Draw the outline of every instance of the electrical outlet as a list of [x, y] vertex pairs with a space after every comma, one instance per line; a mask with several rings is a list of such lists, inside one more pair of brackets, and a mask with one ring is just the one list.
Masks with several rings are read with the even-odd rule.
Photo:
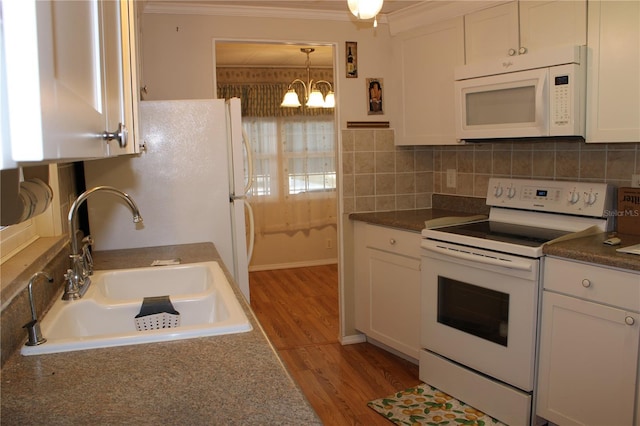
[[456, 169], [447, 169], [446, 174], [446, 184], [447, 188], [456, 188], [456, 177], [457, 177], [456, 173]]
[[326, 249], [331, 249], [332, 247], [332, 239], [327, 239], [326, 242]]
[[636, 188], [640, 188], [640, 174], [633, 174], [632, 177], [632, 181], [631, 186]]

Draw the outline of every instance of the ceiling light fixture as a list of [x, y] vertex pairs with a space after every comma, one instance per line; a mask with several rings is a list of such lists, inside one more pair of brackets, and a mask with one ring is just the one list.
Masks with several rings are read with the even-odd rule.
[[[304, 88], [305, 105], [310, 108], [331, 108], [335, 107], [335, 96], [330, 82], [324, 80], [320, 80], [315, 82], [310, 78], [310, 54], [316, 50], [313, 48], [301, 48], [300, 51], [306, 54], [307, 58], [305, 63], [307, 74], [307, 83], [300, 79], [296, 79], [291, 82], [281, 104], [281, 107], [299, 107], [302, 105], [297, 93], [293, 87], [296, 83], [301, 83]], [[329, 89], [326, 98], [318, 88], [318, 84], [326, 84]]]
[[377, 27], [377, 15], [380, 11], [382, 7], [384, 0], [347, 0], [349, 8], [353, 15], [360, 19], [364, 20], [374, 18], [374, 27]]

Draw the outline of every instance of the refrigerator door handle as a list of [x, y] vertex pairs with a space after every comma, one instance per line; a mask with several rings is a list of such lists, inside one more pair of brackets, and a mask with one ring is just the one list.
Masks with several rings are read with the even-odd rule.
[[250, 190], [253, 184], [253, 179], [254, 175], [253, 170], [253, 161], [251, 148], [249, 142], [249, 138], [244, 128], [242, 130], [242, 141], [244, 146], [246, 150], [248, 174], [247, 177], [247, 182], [244, 191], [246, 195]]
[[247, 263], [249, 264], [251, 261], [254, 247], [255, 239], [255, 230], [254, 215], [253, 210], [249, 202], [245, 201], [244, 205], [248, 213], [249, 225], [249, 232], [248, 230], [249, 238], [249, 243], [247, 249]]

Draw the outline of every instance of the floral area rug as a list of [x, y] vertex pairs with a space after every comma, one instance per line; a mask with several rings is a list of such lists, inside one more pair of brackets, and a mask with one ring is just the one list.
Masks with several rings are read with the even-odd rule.
[[445, 425], [502, 426], [506, 425], [478, 410], [450, 396], [427, 384], [423, 384], [397, 392], [389, 396], [368, 402], [368, 406], [390, 421], [398, 425], [425, 425], [436, 426]]

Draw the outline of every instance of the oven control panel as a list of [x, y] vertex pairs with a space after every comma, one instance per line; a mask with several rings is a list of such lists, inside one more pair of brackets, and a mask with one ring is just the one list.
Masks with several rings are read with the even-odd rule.
[[537, 180], [502, 178], [490, 178], [487, 193], [487, 205], [524, 210], [529, 210], [597, 217], [605, 217], [614, 213], [614, 189], [610, 184], [586, 182]]

